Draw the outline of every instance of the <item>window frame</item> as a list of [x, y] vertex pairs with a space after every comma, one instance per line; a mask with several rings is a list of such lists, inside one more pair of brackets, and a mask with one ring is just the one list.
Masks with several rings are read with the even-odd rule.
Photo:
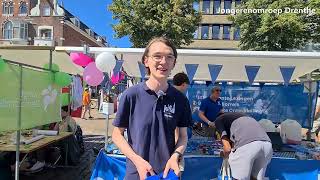
[[[224, 0], [224, 5], [223, 9], [224, 7], [224, 11], [225, 13], [223, 14], [231, 14], [232, 4], [232, 0]], [[226, 5], [227, 3], [226, 3], [227, 1], [229, 6], [230, 5], [229, 7], [231, 8], [228, 8], [230, 12], [227, 11]]]
[[[226, 25], [228, 24], [224, 25], [223, 26], [223, 40], [230, 40], [230, 35], [231, 25]], [[229, 30], [228, 33], [228, 39], [226, 36], [227, 34], [225, 32], [225, 27], [229, 27], [228, 30]]]
[[[218, 15], [221, 14], [221, 3], [222, 5], [221, 0], [213, 0], [213, 13], [214, 15]], [[217, 11], [216, 9], [216, 2], [219, 2], [219, 6], [217, 7], [219, 7]]]
[[[19, 11], [19, 15], [27, 15], [28, 13], [28, 7], [26, 2], [22, 1], [20, 2]], [[24, 8], [26, 12], [22, 12], [22, 11]]]
[[[202, 12], [205, 16], [206, 15], [210, 14], [210, 5], [211, 1], [209, 0], [203, 0], [202, 3]], [[203, 2], [209, 3], [209, 4], [208, 8], [206, 8], [208, 11], [209, 12], [205, 12], [204, 5], [206, 4]]]
[[[239, 41], [241, 37], [241, 33], [240, 35], [241, 31], [240, 33], [240, 28], [238, 27], [234, 27], [234, 32], [233, 39]], [[237, 36], [235, 35], [240, 34]], [[237, 34], [237, 32], [238, 32], [238, 33]], [[237, 37], [237, 38], [236, 39], [236, 37]]]
[[[212, 24], [212, 39], [215, 40], [220, 40], [220, 28], [221, 28], [220, 24]], [[219, 29], [218, 33], [218, 37], [216, 39], [215, 36], [214, 29], [215, 31], [214, 27], [218, 27], [218, 31]]]
[[[5, 39], [13, 39], [13, 22], [9, 21], [6, 21], [3, 25], [3, 33], [2, 31], [3, 35], [4, 40]], [[11, 24], [11, 28], [9, 29], [6, 28], [6, 27], [9, 22]], [[6, 33], [8, 33], [9, 37], [7, 38], [6, 37]], [[11, 34], [11, 38], [10, 37]]]
[[[41, 12], [42, 16], [46, 17], [51, 16], [51, 8], [48, 4], [44, 4], [46, 5], [43, 5], [41, 11], [42, 9], [42, 14]], [[46, 9], [47, 11], [49, 8], [49, 15], [45, 14], [46, 13]]]
[[[209, 38], [209, 29], [210, 25], [208, 24], [202, 24], [201, 27], [201, 39], [204, 40], [208, 40]], [[203, 31], [204, 33], [203, 29], [205, 29], [202, 27], [207, 27], [207, 38], [203, 38], [203, 33], [204, 35]]]

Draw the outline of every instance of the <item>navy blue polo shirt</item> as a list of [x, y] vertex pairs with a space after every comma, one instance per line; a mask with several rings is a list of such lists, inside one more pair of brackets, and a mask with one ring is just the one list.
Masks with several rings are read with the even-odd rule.
[[216, 118], [219, 113], [223, 108], [222, 106], [222, 102], [220, 98], [219, 98], [215, 101], [213, 101], [209, 96], [201, 101], [201, 104], [199, 110], [203, 112], [204, 112], [204, 114], [208, 119], [209, 121], [214, 122]]
[[[174, 132], [176, 127], [187, 127], [191, 120], [191, 110], [187, 98], [180, 92], [170, 85], [169, 86], [165, 95], [159, 97], [156, 93], [148, 88], [145, 82], [144, 82], [131, 87], [124, 92], [119, 103], [119, 107], [113, 125], [117, 127], [127, 128], [128, 138], [128, 142], [136, 154], [148, 161], [156, 173], [159, 173], [163, 171], [167, 162], [171, 156], [175, 149], [175, 143]], [[139, 176], [136, 167], [130, 159], [127, 159], [126, 170], [126, 180], [138, 180]]]

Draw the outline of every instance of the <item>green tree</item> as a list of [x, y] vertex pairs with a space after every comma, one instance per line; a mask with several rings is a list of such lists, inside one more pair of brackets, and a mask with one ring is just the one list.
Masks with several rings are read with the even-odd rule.
[[[230, 17], [238, 28], [239, 26], [241, 31], [240, 46], [241, 50], [262, 50], [281, 51], [285, 51], [296, 48], [300, 49], [312, 41], [315, 42], [319, 42], [319, 7], [319, 0], [313, 0], [306, 2], [303, 0], [244, 0], [237, 10], [263, 9], [266, 10], [270, 9], [272, 10], [279, 9], [283, 11], [280, 13], [272, 13], [268, 12], [260, 13], [239, 13], [234, 16]], [[288, 13], [289, 8], [292, 9], [303, 9], [307, 7], [317, 10], [317, 14], [298, 12], [300, 13]]]
[[145, 47], [148, 41], [155, 36], [165, 36], [171, 39], [177, 46], [188, 45], [192, 42], [193, 36], [201, 17], [199, 13], [193, 9], [193, 4], [194, 0], [172, 0], [168, 1], [162, 0], [113, 0], [112, 4], [109, 6], [109, 10], [113, 13], [113, 19], [118, 20], [118, 24], [112, 25], [116, 33], [116, 38], [120, 38], [125, 36], [129, 36], [130, 40], [133, 44], [133, 47]]

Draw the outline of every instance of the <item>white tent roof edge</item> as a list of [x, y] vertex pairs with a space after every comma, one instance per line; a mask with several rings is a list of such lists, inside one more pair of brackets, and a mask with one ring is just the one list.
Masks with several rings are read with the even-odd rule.
[[[297, 57], [302, 58], [300, 57], [310, 58], [319, 57], [320, 59], [320, 53], [318, 52], [300, 52], [278, 51], [248, 51], [226, 50], [210, 50], [188, 49], [177, 49], [178, 55], [191, 55], [200, 56], [215, 55], [228, 57], [237, 56], [263, 57]], [[97, 47], [89, 47], [88, 49], [88, 53], [97, 53], [108, 52], [117, 54], [120, 53], [142, 53], [144, 52], [144, 48], [119, 48]], [[58, 46], [54, 49], [57, 51], [78, 52], [82, 52], [84, 51], [84, 47], [61, 46]]]
[[[177, 62], [169, 78], [176, 73], [182, 71], [186, 72], [185, 68], [185, 64], [199, 64], [198, 68], [195, 75], [194, 80], [210, 81], [211, 79], [210, 73], [208, 69], [208, 64], [212, 64], [223, 65], [217, 80], [218, 81], [248, 82], [245, 66], [247, 65], [252, 66], [261, 66], [254, 82], [270, 82], [281, 83], [284, 81], [279, 67], [286, 67], [290, 66], [295, 67], [291, 80], [291, 81], [320, 68], [320, 52], [294, 52], [272, 51], [246, 51], [224, 50], [210, 50], [188, 49], [178, 49], [178, 57]], [[128, 74], [135, 77], [141, 77], [137, 62], [141, 60], [142, 55], [145, 49], [143, 48], [119, 48], [97, 47], [89, 47], [87, 52], [90, 53], [99, 54], [103, 52], [109, 52], [116, 55], [118, 58], [123, 57], [124, 62], [123, 67]], [[55, 51], [76, 52], [84, 52], [84, 47], [56, 47]]]

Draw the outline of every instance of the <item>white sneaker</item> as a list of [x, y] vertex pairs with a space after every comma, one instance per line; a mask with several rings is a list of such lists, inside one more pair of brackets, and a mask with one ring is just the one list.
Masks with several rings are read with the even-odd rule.
[[28, 170], [34, 172], [38, 172], [42, 170], [45, 165], [45, 162], [42, 162], [38, 161]]

